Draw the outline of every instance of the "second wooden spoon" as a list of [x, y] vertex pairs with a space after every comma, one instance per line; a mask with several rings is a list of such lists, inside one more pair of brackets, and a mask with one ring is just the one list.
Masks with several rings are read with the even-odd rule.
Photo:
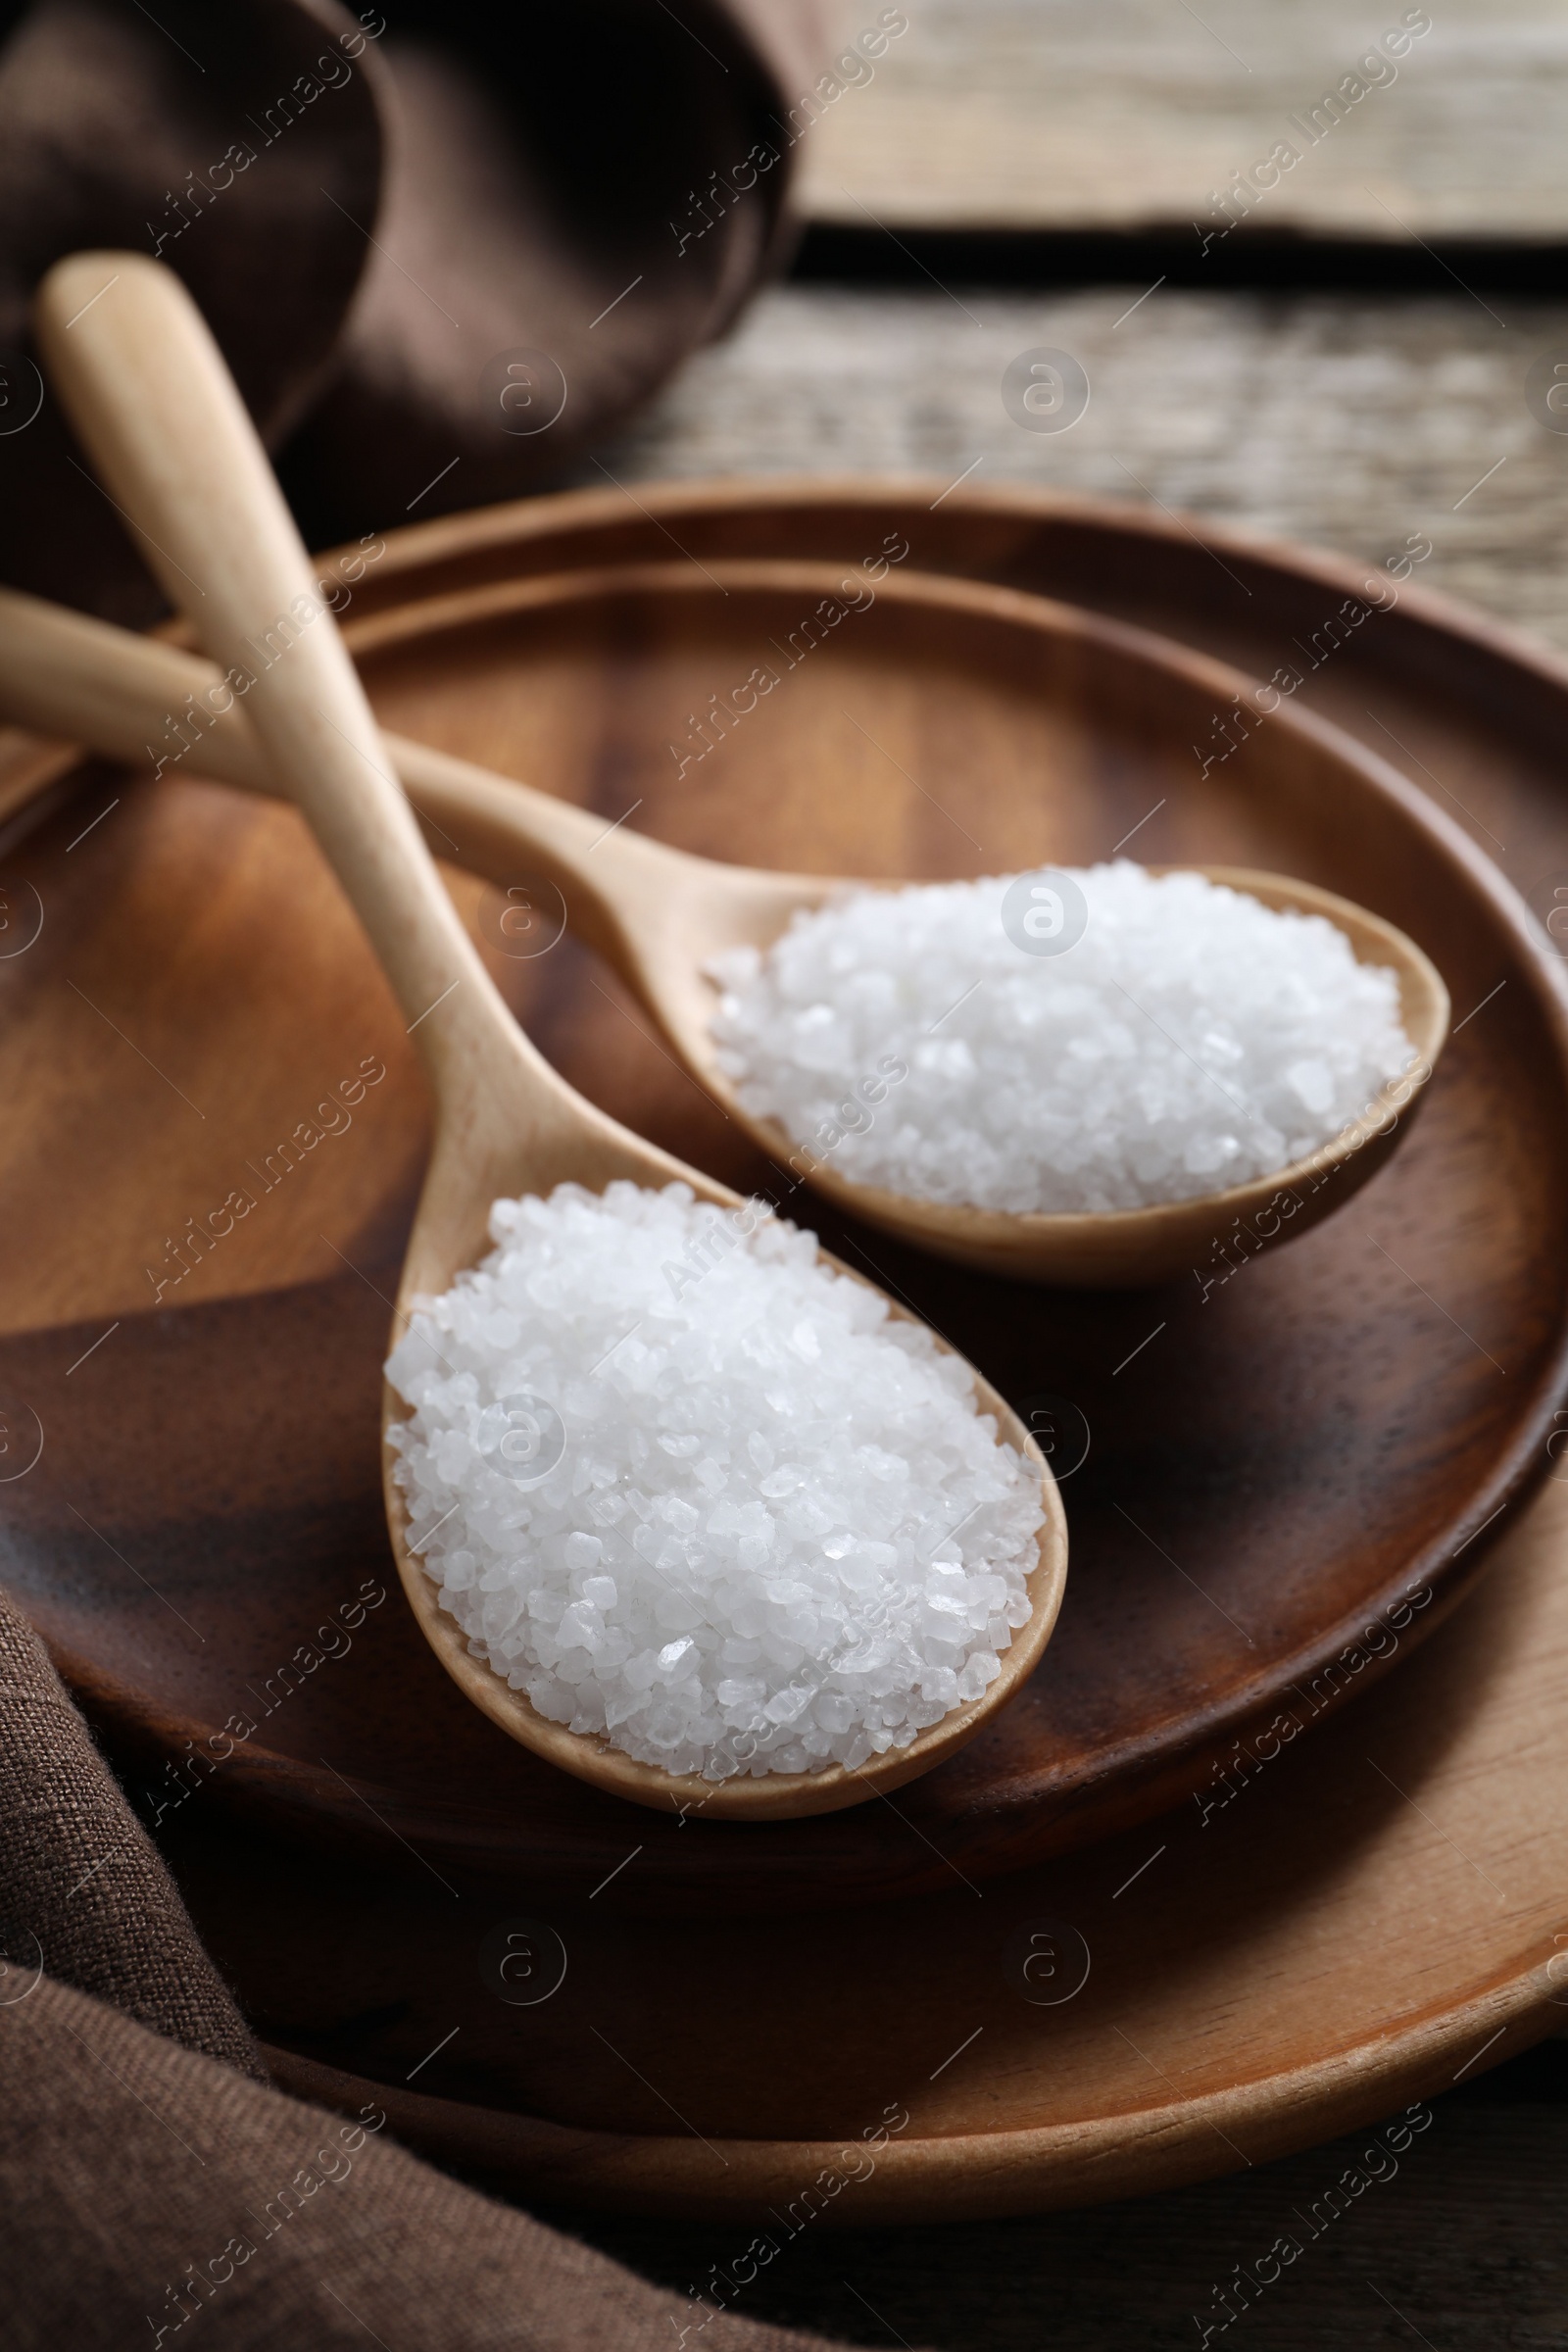
[[[1347, 935], [1358, 959], [1395, 969], [1403, 1024], [1418, 1056], [1413, 1072], [1385, 1086], [1361, 1117], [1305, 1161], [1183, 1200], [1109, 1213], [1012, 1213], [934, 1202], [853, 1180], [771, 1119], [748, 1112], [719, 1063], [710, 1028], [717, 994], [703, 972], [711, 956], [737, 945], [768, 948], [798, 911], [817, 906], [850, 886], [838, 879], [729, 865], [682, 852], [551, 795], [404, 738], [381, 738], [436, 848], [460, 835], [464, 863], [505, 887], [522, 869], [539, 873], [563, 892], [571, 928], [622, 973], [695, 1078], [764, 1151], [840, 1206], [921, 1248], [991, 1272], [1060, 1285], [1106, 1287], [1154, 1283], [1208, 1263], [1215, 1243], [1237, 1229], [1294, 1239], [1346, 1201], [1398, 1144], [1446, 1041], [1450, 1007], [1441, 976], [1405, 933], [1343, 897], [1302, 881], [1229, 865], [1195, 869], [1277, 907], [1323, 915]], [[0, 590], [0, 709], [28, 723], [138, 761], [178, 713], [195, 737], [191, 763], [218, 780], [270, 791], [272, 777], [240, 702], [211, 665], [166, 645]], [[752, 561], [690, 566], [646, 566], [483, 587], [421, 606], [422, 625], [435, 628], [552, 611], [562, 600], [687, 599], [719, 591], [736, 602], [787, 592], [804, 603], [834, 591], [843, 567]], [[984, 618], [991, 628], [1038, 637], [1062, 630], [1107, 637], [1157, 676], [1167, 656], [1135, 633], [999, 588], [954, 579], [892, 575], [878, 587], [879, 598]], [[1282, 1193], [1292, 1207], [1264, 1219]]]
[[[436, 1137], [399, 1289], [394, 1330], [402, 1331], [417, 1295], [442, 1293], [487, 1250], [491, 1202], [575, 1181], [598, 1192], [616, 1178], [655, 1188], [681, 1179], [708, 1201], [738, 1207], [738, 1197], [635, 1137], [574, 1093], [532, 1048], [492, 986], [428, 857], [408, 803], [387, 771], [381, 738], [330, 613], [314, 611], [286, 654], [260, 677], [249, 708], [274, 778], [305, 813], [364, 924], [423, 1054], [436, 1101]], [[223, 667], [245, 663], [251, 640], [300, 600], [314, 608], [311, 567], [259, 441], [210, 332], [178, 280], [161, 265], [132, 254], [80, 254], [54, 267], [37, 296], [38, 334], [51, 374], [99, 468], [140, 535], [165, 586]], [[1067, 1541], [1058, 1494], [1039, 1450], [1005, 1401], [971, 1370], [978, 1405], [1040, 1477], [1046, 1519], [1030, 1583], [1031, 1612], [985, 1695], [862, 1768], [707, 1781], [665, 1773], [544, 1718], [469, 1648], [413, 1551], [390, 1446], [385, 1453], [388, 1523], [402, 1582], [427, 1641], [469, 1698], [514, 1738], [578, 1776], [646, 1805], [688, 1805], [712, 1817], [778, 1818], [840, 1809], [923, 1773], [966, 1742], [1028, 1677], [1049, 1640], [1064, 1588]], [[404, 1410], [385, 1391], [384, 1428]]]

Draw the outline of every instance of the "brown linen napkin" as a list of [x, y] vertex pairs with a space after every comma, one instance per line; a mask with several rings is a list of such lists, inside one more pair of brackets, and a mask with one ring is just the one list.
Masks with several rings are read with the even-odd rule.
[[337, 380], [290, 454], [287, 473], [317, 544], [517, 494], [556, 480], [661, 384], [687, 354], [717, 335], [786, 248], [792, 233], [783, 208], [796, 155], [789, 121], [825, 58], [827, 0], [575, 0], [568, 9], [476, 0], [456, 15], [437, 0], [389, 0], [380, 56], [391, 84], [383, 205], [372, 255], [346, 325]]
[[678, 2352], [684, 2327], [692, 2352], [818, 2352], [822, 2340], [743, 2321], [647, 2285], [599, 2253], [449, 2180], [394, 2144], [375, 2106], [352, 2121], [281, 2096], [223, 2065], [160, 2038], [122, 2014], [45, 1977], [29, 1996], [0, 2008], [0, 2294], [8, 2352], [122, 2352], [122, 2347], [204, 2345], [217, 2352], [382, 2345], [390, 2352], [474, 2352], [477, 2347], [517, 2347], [519, 2352]]
[[557, 478], [664, 380], [685, 355], [719, 332], [789, 242], [785, 200], [807, 95], [827, 46], [825, 0], [472, 0], [463, 11], [424, 0], [349, 8], [334, 0], [0, 0], [0, 579], [129, 622], [151, 620], [161, 600], [46, 392], [29, 348], [26, 310], [40, 275], [64, 253], [89, 247], [154, 252], [188, 282], [270, 446], [289, 445], [283, 470], [308, 539], [319, 543], [530, 490]]
[[231, 1997], [208, 1958], [157, 1850], [108, 1771], [30, 1625], [0, 1592], [0, 2019], [8, 2024], [38, 1971], [110, 2003], [161, 2034], [265, 2081], [265, 2070]]
[[250, 2035], [199, 1941], [162, 1861], [103, 1764], [32, 1630], [0, 1592], [0, 2294], [8, 2352], [84, 2352], [192, 2340], [221, 2352], [381, 2343], [402, 2352], [514, 2346], [533, 2352], [670, 2352], [684, 2327], [703, 2352], [810, 2352], [817, 2340], [686, 2306], [587, 2248], [436, 2173], [391, 2141], [379, 2107], [351, 2122], [265, 2087]]
[[[150, 15], [119, 0], [44, 0], [26, 9], [0, 3], [0, 577], [129, 623], [152, 619], [162, 603], [108, 500], [89, 478], [30, 355], [27, 311], [36, 282], [61, 254], [98, 245], [155, 253], [183, 276], [208, 318], [264, 436], [275, 444], [309, 405], [331, 360], [368, 250], [355, 220], [372, 223], [381, 181], [383, 134], [376, 53], [333, 0], [224, 0], [220, 9], [161, 0]], [[287, 96], [303, 83], [321, 95], [291, 116]]]

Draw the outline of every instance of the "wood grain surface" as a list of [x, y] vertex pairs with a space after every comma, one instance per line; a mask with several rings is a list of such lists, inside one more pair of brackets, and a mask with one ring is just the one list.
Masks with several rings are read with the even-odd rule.
[[836, 2180], [806, 2216], [821, 2229], [995, 2216], [1102, 2200], [1251, 2167], [1341, 2130], [1369, 2126], [1527, 2046], [1560, 2021], [1567, 1919], [1561, 1867], [1568, 1781], [1557, 1766], [1568, 1653], [1568, 1485], [1553, 1481], [1519, 1524], [1476, 1596], [1364, 1701], [1239, 1772], [1220, 1799], [1045, 1866], [908, 1903], [740, 1919], [713, 1901], [650, 1927], [628, 1915], [622, 1877], [573, 1903], [520, 1883], [483, 1891], [447, 1885], [406, 1852], [377, 1871], [314, 1863], [289, 1847], [236, 1850], [199, 1795], [172, 1824], [173, 1851], [203, 1931], [294, 2086], [350, 2106], [380, 2085], [400, 2134], [524, 2191], [590, 2206], [730, 2220], [742, 2232], [794, 2214], [806, 2184]]
[[[1415, 540], [1431, 545], [1411, 576], [1568, 648], [1568, 435], [1547, 429], [1527, 400], [1526, 371], [1540, 359], [1568, 358], [1568, 305], [1450, 284], [1446, 295], [1407, 298], [1151, 289], [1154, 269], [1137, 282], [1018, 294], [956, 278], [916, 292], [791, 284], [762, 298], [727, 342], [696, 359], [631, 436], [583, 470], [587, 484], [626, 483], [628, 514], [644, 477], [827, 472], [872, 480], [916, 470], [973, 488], [1009, 482], [1193, 514], [1383, 563]], [[1046, 348], [1074, 356], [1089, 378], [1089, 407], [1066, 431], [1026, 430], [1003, 404], [1002, 374], [1019, 356]]]
[[[1375, 2145], [1364, 2132], [1211, 2182], [1112, 2207], [1000, 2222], [798, 2234], [735, 2308], [744, 2316], [805, 2326], [868, 2346], [940, 2345], [952, 2352], [1193, 2352], [1204, 2323], [1248, 2352], [1323, 2352], [1323, 2346], [1442, 2346], [1442, 2352], [1497, 2352], [1501, 2345], [1556, 2352], [1568, 2341], [1568, 2299], [1560, 2257], [1560, 2189], [1565, 2138], [1563, 2107], [1529, 2102], [1532, 2084], [1568, 2094], [1568, 2049], [1562, 2045], [1431, 2102], [1437, 2121], [1403, 2158], [1373, 2157], [1379, 2182], [1323, 2229], [1323, 2198]], [[730, 2226], [590, 2217], [535, 2200], [535, 2207], [667, 2287], [680, 2324], [688, 2324], [688, 2293], [730, 2274], [747, 2240]], [[1214, 2295], [1290, 2231], [1303, 2255], [1222, 2334]], [[1319, 2205], [1318, 2235], [1302, 2221]]]
[[[1298, 159], [1254, 179], [1247, 229], [1400, 242], [1448, 237], [1558, 240], [1568, 220], [1556, 151], [1568, 78], [1560, 14], [1545, 0], [1448, 0], [1431, 10], [1370, 9], [1354, 0], [1212, 0], [1200, 10], [1153, 0], [915, 0], [898, 13], [908, 27], [868, 58], [856, 36], [888, 20], [865, 0], [839, 0], [847, 64], [807, 141], [802, 198], [812, 218], [847, 223], [1179, 231], [1200, 251], [1191, 223], [1223, 230], [1230, 217], [1209, 199], [1285, 143]], [[1310, 116], [1331, 93], [1341, 105]], [[1411, 16], [1430, 27], [1410, 37]]]

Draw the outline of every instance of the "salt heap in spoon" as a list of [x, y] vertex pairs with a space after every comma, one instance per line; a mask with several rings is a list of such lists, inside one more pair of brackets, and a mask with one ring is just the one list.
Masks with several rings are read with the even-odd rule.
[[386, 1369], [414, 1415], [391, 1432], [413, 1546], [477, 1653], [547, 1717], [673, 1773], [809, 1772], [903, 1747], [998, 1678], [999, 1654], [1031, 1614], [1027, 1586], [1044, 1518], [1037, 1476], [980, 1412], [967, 1369], [867, 1288], [821, 1265], [814, 1239], [754, 1205], [727, 1213], [674, 1183], [660, 1193], [618, 1181], [600, 1197], [572, 1184], [492, 1208], [493, 1253], [439, 1298], [420, 1300]]
[[[1413, 1061], [1393, 970], [1357, 962], [1346, 935], [1322, 916], [1279, 910], [1190, 871], [1157, 876], [1126, 859], [1068, 873], [1082, 934], [1025, 946], [1015, 911], [1020, 882], [1006, 878], [855, 893], [799, 915], [764, 956], [747, 946], [714, 958], [709, 969], [723, 991], [712, 1028], [720, 1062], [748, 1111], [774, 1118], [847, 1178], [935, 1202], [1018, 1213], [1121, 1211], [1219, 1191], [1304, 1158], [1365, 1111], [1380, 1088]], [[907, 1071], [890, 1091], [887, 1072]]]

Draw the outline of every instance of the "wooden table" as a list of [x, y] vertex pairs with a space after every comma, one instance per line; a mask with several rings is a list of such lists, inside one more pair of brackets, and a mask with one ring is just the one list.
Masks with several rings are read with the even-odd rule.
[[[917, 294], [793, 285], [764, 297], [729, 343], [698, 359], [633, 436], [601, 459], [615, 478], [726, 470], [964, 471], [1156, 501], [1376, 559], [1423, 535], [1432, 545], [1419, 576], [1568, 647], [1568, 436], [1544, 429], [1526, 405], [1523, 372], [1538, 351], [1568, 347], [1568, 301], [1556, 306], [1455, 289], [1445, 299], [1225, 293], [1135, 286], [1004, 295], [956, 280]], [[1348, 2141], [1137, 2205], [933, 2231], [839, 2231], [795, 2243], [741, 2308], [859, 2341], [1093, 2352], [1199, 2345], [1215, 2285], [1257, 2259], [1355, 2155]], [[1321, 2345], [1427, 2344], [1435, 2352], [1568, 2346], [1568, 2261], [1560, 2217], [1568, 2161], [1568, 2044], [1556, 2040], [1494, 2074], [1471, 2077], [1434, 2104], [1436, 2121], [1392, 2180], [1369, 2192], [1226, 2336], [1253, 2352], [1316, 2352]], [[1092, 381], [1089, 411], [1068, 433], [1020, 430], [1002, 406], [999, 377], [1015, 353], [1044, 344], [1075, 353]], [[736, 2251], [723, 2230], [557, 2218], [681, 2291]], [[1054, 7], [1004, 12], [1011, 22], [1067, 15]], [[951, 34], [956, 8], [925, 12]]]
[[[835, 0], [848, 46], [862, 37], [807, 148], [804, 202], [813, 219], [844, 223], [1142, 231], [1226, 225], [1210, 194], [1251, 176], [1247, 229], [1401, 243], [1413, 239], [1560, 240], [1568, 212], [1559, 153], [1568, 66], [1562, 15], [1552, 0], [1433, 0], [1428, 10], [1343, 0], [906, 0], [906, 27], [866, 62], [864, 36], [887, 13], [867, 0]], [[1270, 173], [1252, 172], [1282, 144], [1297, 157]]]
[[[1214, 2288], [1263, 2257], [1281, 2231], [1305, 2242], [1301, 2220], [1367, 2141], [1366, 2133], [1267, 2167], [1159, 2198], [1034, 2219], [904, 2230], [802, 2232], [736, 2308], [751, 2318], [789, 2322], [870, 2346], [939, 2346], [951, 2352], [1190, 2352], [1202, 2341], [1194, 2314], [1215, 2320]], [[1529, 2100], [1505, 2104], [1502, 2080], [1433, 2102], [1434, 2125], [1412, 2144], [1396, 2176], [1366, 2191], [1216, 2343], [1252, 2352], [1324, 2352], [1325, 2347], [1431, 2346], [1431, 2352], [1551, 2352], [1568, 2342], [1568, 2265], [1563, 2261], [1562, 2189], [1568, 2153], [1568, 2050], [1558, 2041], [1537, 2062], [1537, 2086]], [[680, 2294], [741, 2252], [736, 2230], [649, 2222], [611, 2224], [549, 2215]]]
[[[727, 343], [698, 357], [624, 444], [600, 456], [615, 476], [812, 470], [872, 474], [923, 469], [981, 482], [1011, 479], [1183, 509], [1378, 561], [1421, 533], [1433, 543], [1417, 576], [1568, 648], [1568, 434], [1544, 428], [1526, 403], [1525, 372], [1538, 354], [1568, 353], [1568, 284], [1560, 304], [1493, 292], [1415, 298], [1149, 288], [1148, 282], [1027, 294], [956, 283], [920, 294], [794, 284], [765, 295]], [[1091, 383], [1088, 409], [1068, 431], [1023, 430], [1004, 408], [1000, 379], [1015, 355], [1043, 346], [1077, 357]]]

